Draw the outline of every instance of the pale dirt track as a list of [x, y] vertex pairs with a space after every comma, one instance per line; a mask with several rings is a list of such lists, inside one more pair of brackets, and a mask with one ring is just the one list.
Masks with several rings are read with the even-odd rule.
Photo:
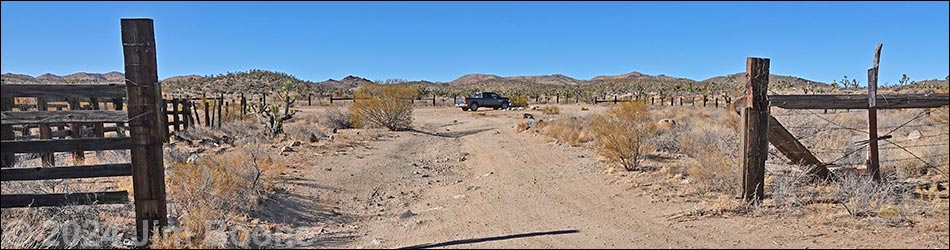
[[[451, 108], [416, 108], [414, 125], [420, 132], [396, 132], [357, 130], [342, 130], [335, 140], [372, 137], [377, 139], [356, 144], [346, 152], [311, 146], [299, 148], [293, 157], [292, 168], [280, 185], [282, 189], [262, 211], [264, 220], [291, 226], [319, 240], [303, 247], [394, 248], [440, 243], [449, 248], [726, 248], [902, 247], [936, 247], [931, 236], [907, 236], [900, 231], [886, 230], [877, 235], [859, 231], [797, 222], [793, 219], [760, 219], [748, 217], [712, 218], [682, 222], [667, 219], [672, 215], [693, 208], [692, 204], [658, 199], [630, 184], [629, 178], [605, 174], [596, 154], [589, 148], [557, 145], [540, 136], [515, 132], [515, 126], [524, 111], [480, 111], [484, 116]], [[578, 106], [562, 106], [562, 113], [581, 113]], [[399, 218], [407, 209], [418, 215]], [[305, 110], [315, 113], [319, 108]]]

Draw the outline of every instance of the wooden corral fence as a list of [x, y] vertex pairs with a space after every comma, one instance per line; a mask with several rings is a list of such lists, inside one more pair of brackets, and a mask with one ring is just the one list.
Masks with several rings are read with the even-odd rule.
[[[0, 171], [3, 182], [130, 176], [133, 181], [133, 193], [137, 231], [140, 242], [145, 242], [155, 229], [166, 225], [166, 203], [162, 143], [165, 135], [161, 110], [161, 88], [157, 76], [153, 23], [151, 19], [121, 19], [121, 25], [124, 54], [126, 84], [93, 85], [5, 84], [0, 92], [2, 99], [2, 165]], [[128, 203], [128, 193], [124, 191], [35, 194], [3, 194], [0, 199], [3, 208], [114, 204]], [[84, 151], [101, 151], [105, 150], [130, 150], [131, 161], [127, 163], [83, 165]], [[18, 167], [17, 155], [42, 154], [45, 167]], [[56, 166], [52, 155], [56, 152], [73, 152], [78, 166]], [[36, 124], [40, 136], [23, 135], [15, 138], [14, 126], [22, 126]], [[13, 111], [14, 103], [19, 100], [34, 101], [36, 110]], [[115, 124], [115, 136], [105, 137], [105, 124]], [[66, 100], [66, 107], [55, 103], [57, 111], [50, 110], [51, 101]], [[86, 127], [91, 128], [92, 133], [85, 133]], [[82, 108], [81, 103], [85, 103], [91, 108]], [[112, 108], [105, 107], [111, 103]]]
[[233, 110], [229, 104], [234, 103], [227, 101], [222, 93], [217, 97], [177, 97], [162, 100], [162, 110], [165, 115], [163, 118], [167, 129], [166, 137], [171, 136], [171, 132], [183, 131], [196, 126], [202, 126], [220, 128], [225, 116], [237, 115], [239, 111], [242, 118], [247, 112], [246, 103], [242, 104], [243, 110]]
[[789, 109], [863, 109], [868, 111], [868, 140], [862, 142], [868, 150], [867, 175], [874, 180], [881, 181], [878, 154], [878, 141], [890, 139], [889, 135], [879, 136], [877, 132], [878, 126], [877, 109], [923, 109], [950, 106], [950, 95], [944, 94], [921, 95], [917, 94], [894, 94], [882, 95], [877, 93], [877, 82], [881, 45], [876, 48], [873, 67], [868, 70], [868, 95], [772, 95], [768, 94], [769, 68], [769, 58], [747, 58], [746, 95], [736, 100], [733, 107], [741, 116], [741, 147], [742, 155], [740, 163], [741, 183], [739, 197], [748, 202], [761, 200], [764, 196], [765, 163], [768, 157], [769, 143], [773, 146], [793, 163], [809, 168], [809, 173], [819, 178], [830, 178], [830, 172], [826, 164], [822, 162], [811, 152], [774, 117], [770, 113], [770, 107]]
[[[711, 97], [707, 95], [691, 95], [687, 96], [649, 96], [649, 104], [657, 106], [679, 106], [702, 107], [725, 107], [732, 103], [732, 99], [728, 96], [721, 97], [715, 96]], [[612, 99], [608, 98], [600, 99], [596, 98], [592, 101], [596, 104], [603, 103], [610, 103], [614, 104], [641, 100], [641, 98], [646, 101], [647, 96], [632, 95], [621, 98], [615, 95]]]

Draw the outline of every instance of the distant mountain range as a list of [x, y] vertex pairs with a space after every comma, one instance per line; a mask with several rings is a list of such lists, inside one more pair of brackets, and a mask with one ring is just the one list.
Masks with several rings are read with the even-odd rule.
[[2, 74], [2, 80], [5, 82], [33, 82], [42, 83], [47, 82], [51, 83], [62, 82], [92, 82], [101, 81], [105, 82], [116, 81], [124, 81], [125, 77], [123, 73], [113, 71], [106, 73], [93, 73], [79, 72], [63, 76], [47, 73], [33, 77], [28, 75], [7, 73]]
[[[561, 86], [581, 86], [631, 81], [691, 85], [717, 84], [734, 86], [743, 84], [745, 72], [713, 77], [699, 81], [691, 79], [659, 75], [650, 75], [637, 72], [631, 72], [625, 74], [596, 76], [586, 81], [559, 74], [532, 76], [501, 76], [489, 74], [467, 74], [448, 82], [413, 81], [413, 83], [424, 83], [435, 87], [466, 86], [494, 87], [507, 85], [528, 86], [546, 85]], [[339, 80], [331, 79], [319, 82], [305, 81], [284, 73], [261, 70], [250, 70], [252, 71], [207, 76], [193, 75], [174, 76], [161, 80], [166, 86], [177, 89], [188, 89], [204, 91], [218, 91], [235, 92], [264, 87], [287, 81], [298, 81], [327, 90], [351, 90], [374, 81], [361, 77], [350, 75]], [[123, 73], [113, 71], [106, 73], [91, 73], [81, 72], [60, 76], [48, 73], [36, 76], [8, 73], [2, 74], [2, 82], [13, 83], [109, 82], [124, 81]], [[828, 84], [797, 77], [772, 74], [770, 78], [770, 84], [780, 84], [786, 87], [798, 87]], [[924, 80], [928, 84], [946, 84], [946, 80]]]

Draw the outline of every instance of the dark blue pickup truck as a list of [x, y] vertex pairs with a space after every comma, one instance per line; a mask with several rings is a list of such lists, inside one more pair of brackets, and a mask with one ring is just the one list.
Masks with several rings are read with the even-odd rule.
[[461, 99], [456, 101], [455, 106], [460, 108], [464, 111], [477, 111], [481, 107], [490, 107], [495, 110], [502, 109], [508, 109], [510, 105], [510, 101], [509, 98], [503, 97], [495, 93], [491, 92], [475, 92], [472, 96]]

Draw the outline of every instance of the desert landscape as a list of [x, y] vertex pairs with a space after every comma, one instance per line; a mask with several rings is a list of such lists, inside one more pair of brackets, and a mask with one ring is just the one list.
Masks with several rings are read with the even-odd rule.
[[[729, 73], [696, 79], [628, 70], [623, 74], [603, 74], [581, 78], [559, 73], [511, 75], [466, 72], [446, 81], [388, 78], [376, 81], [355, 74], [319, 81], [296, 76], [320, 70], [270, 70], [229, 65], [224, 68], [242, 70], [196, 74], [159, 74], [160, 58], [181, 56], [177, 46], [162, 47], [160, 18], [120, 18], [119, 27], [124, 70], [33, 74], [7, 71], [12, 62], [5, 58], [2, 79], [1, 238], [3, 248], [464, 248], [950, 248], [950, 77], [925, 79], [879, 74], [890, 46], [882, 43], [860, 44], [870, 59], [860, 63], [869, 75], [823, 81], [772, 72], [800, 71], [790, 56], [729, 58]], [[899, 41], [893, 54], [912, 54]]]

